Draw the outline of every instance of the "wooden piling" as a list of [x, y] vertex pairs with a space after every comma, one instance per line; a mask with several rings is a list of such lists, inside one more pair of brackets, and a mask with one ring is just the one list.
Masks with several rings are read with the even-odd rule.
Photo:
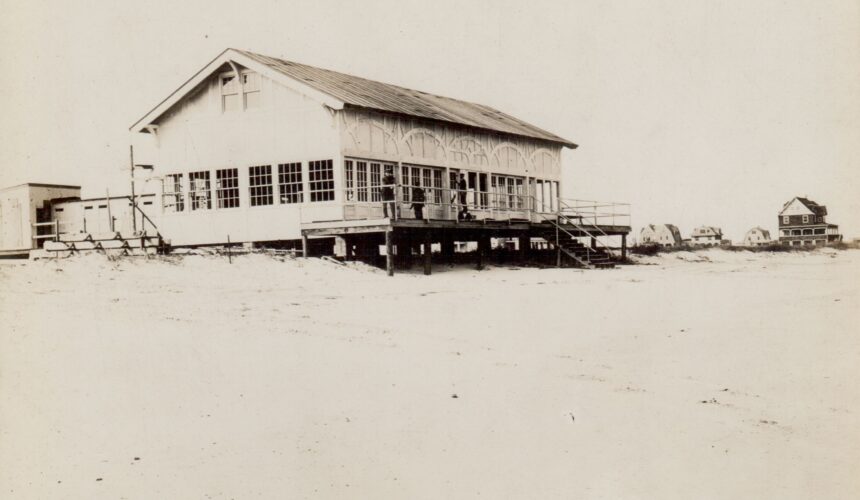
[[393, 239], [392, 230], [386, 230], [385, 233], [386, 261], [386, 270], [388, 276], [394, 276], [394, 246], [392, 240]]
[[424, 274], [426, 275], [430, 275], [432, 271], [432, 232], [428, 230], [424, 232], [423, 248]]
[[626, 244], [627, 235], [622, 233], [621, 238], [622, 238], [621, 243], [621, 255], [622, 261], [626, 261], [627, 253], [627, 242]]

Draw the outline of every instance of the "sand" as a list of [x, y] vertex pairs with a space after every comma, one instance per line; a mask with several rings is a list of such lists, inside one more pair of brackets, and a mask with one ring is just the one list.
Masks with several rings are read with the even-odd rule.
[[0, 265], [0, 497], [13, 499], [478, 498], [691, 499], [844, 499], [860, 497], [860, 292], [860, 251], [771, 254], [713, 250], [642, 258], [642, 265], [603, 271], [494, 267], [484, 271], [439, 266], [431, 277], [406, 272], [391, 278], [368, 266], [254, 255], [235, 258], [192, 256], [155, 261], [80, 257], [58, 262], [3, 261]]

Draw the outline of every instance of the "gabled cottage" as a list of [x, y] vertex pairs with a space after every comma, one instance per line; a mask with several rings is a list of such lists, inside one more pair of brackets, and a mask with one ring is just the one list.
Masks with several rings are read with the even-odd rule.
[[713, 246], [723, 244], [723, 236], [721, 228], [710, 226], [701, 226], [694, 229], [691, 235], [691, 244], [699, 246]]
[[679, 229], [675, 225], [669, 224], [649, 224], [641, 229], [639, 239], [639, 244], [644, 245], [658, 245], [666, 247], [679, 246], [682, 244], [682, 240]]
[[772, 243], [769, 231], [760, 227], [755, 227], [747, 231], [743, 240], [743, 246], [763, 246]]
[[841, 241], [842, 237], [839, 233], [838, 225], [826, 223], [827, 211], [826, 207], [806, 198], [796, 197], [784, 204], [778, 215], [779, 221], [779, 243], [795, 246], [806, 245], [821, 245], [831, 242]]

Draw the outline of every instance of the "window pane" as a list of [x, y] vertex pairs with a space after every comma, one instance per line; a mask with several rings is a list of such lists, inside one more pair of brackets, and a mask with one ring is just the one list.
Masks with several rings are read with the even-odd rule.
[[356, 162], [356, 181], [357, 201], [368, 201], [367, 182], [367, 163], [359, 161], [360, 162]]
[[239, 206], [238, 169], [236, 168], [216, 170], [216, 190], [217, 208], [234, 208]]
[[163, 183], [163, 195], [162, 197], [164, 212], [180, 212], [184, 211], [183, 176], [183, 174], [170, 174], [165, 176]]
[[249, 170], [249, 196], [251, 206], [273, 205], [273, 190], [271, 170], [271, 165], [262, 165], [260, 166], [252, 166]]
[[354, 179], [354, 162], [351, 160], [345, 160], [344, 166], [346, 190], [345, 197], [346, 200], [350, 201], [354, 199], [355, 180]]
[[297, 163], [279, 164], [278, 166], [280, 201], [282, 204], [303, 203], [302, 163]]
[[322, 160], [320, 161], [313, 161], [309, 162], [309, 178], [310, 200], [312, 202], [329, 201], [334, 200], [333, 160]]
[[191, 210], [211, 209], [210, 186], [210, 176], [208, 171], [202, 171], [200, 172], [191, 172], [189, 175], [189, 197], [191, 204]]

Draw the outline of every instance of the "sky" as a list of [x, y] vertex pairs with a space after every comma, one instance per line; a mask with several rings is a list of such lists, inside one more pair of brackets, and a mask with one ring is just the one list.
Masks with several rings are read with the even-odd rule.
[[[127, 128], [228, 46], [239, 48], [495, 107], [581, 145], [563, 154], [564, 197], [631, 203], [633, 231], [647, 223], [675, 223], [685, 237], [698, 225], [721, 226], [727, 237], [739, 242], [748, 228], [760, 226], [775, 232], [778, 210], [794, 196], [806, 196], [828, 207], [829, 217], [849, 239], [860, 235], [860, 1], [701, 1], [422, 1], [331, 2], [221, 1], [52, 2], [0, 0], [0, 100], [0, 187], [27, 182], [82, 184], [85, 197], [128, 191], [128, 145], [135, 141]], [[140, 143], [138, 160], [145, 163], [146, 149]]]

